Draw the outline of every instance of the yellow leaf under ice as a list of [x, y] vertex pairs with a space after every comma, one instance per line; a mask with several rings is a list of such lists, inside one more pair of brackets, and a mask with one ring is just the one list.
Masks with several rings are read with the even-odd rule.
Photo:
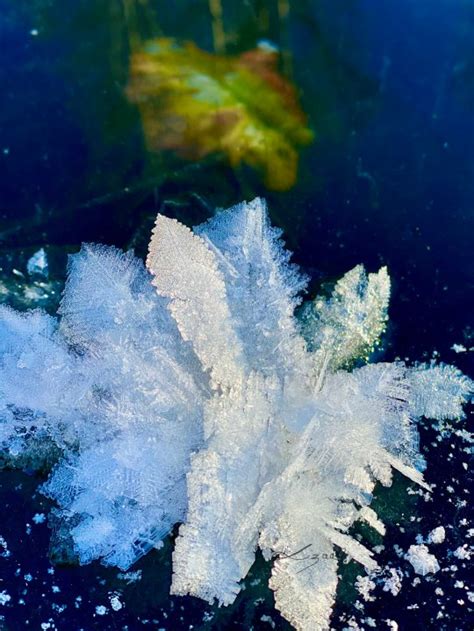
[[173, 39], [159, 38], [147, 42], [143, 49], [132, 53], [128, 96], [139, 108], [148, 149], [154, 153], [169, 149], [187, 160], [197, 160], [214, 153], [224, 154], [233, 168], [243, 163], [258, 170], [262, 174], [266, 187], [275, 190], [287, 190], [294, 185], [297, 175], [299, 148], [313, 141], [313, 132], [308, 128], [305, 116], [298, 103], [294, 86], [277, 72], [278, 53], [268, 47], [261, 47], [236, 56], [215, 55], [201, 50], [192, 43], [179, 44]]

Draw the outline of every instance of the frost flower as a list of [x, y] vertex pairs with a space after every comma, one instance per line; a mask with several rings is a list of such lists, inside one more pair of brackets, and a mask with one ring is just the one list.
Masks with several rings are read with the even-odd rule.
[[219, 213], [193, 232], [176, 221], [159, 215], [151, 241], [146, 270], [137, 259], [112, 248], [87, 245], [72, 260], [58, 321], [36, 310], [22, 315], [4, 307], [0, 312], [0, 441], [7, 461], [39, 465], [52, 458], [58, 461], [42, 490], [57, 501], [61, 527], [69, 532], [81, 563], [97, 558], [125, 570], [152, 547], [157, 547], [176, 522], [181, 523], [173, 558], [172, 594], [190, 594], [225, 605], [233, 602], [253, 562], [257, 546], [274, 565], [270, 582], [278, 610], [299, 630], [327, 629], [338, 581], [336, 547], [371, 571], [378, 567], [372, 552], [347, 534], [351, 525], [360, 518], [383, 534], [385, 527], [369, 505], [376, 482], [390, 486], [393, 468], [426, 489], [416, 427], [418, 417], [458, 418], [473, 384], [451, 365], [365, 364], [386, 324], [390, 285], [386, 268], [370, 275], [359, 265], [338, 281], [332, 295], [304, 305], [299, 320], [294, 315], [307, 281], [290, 262], [277, 230], [269, 225], [264, 203], [258, 199]]

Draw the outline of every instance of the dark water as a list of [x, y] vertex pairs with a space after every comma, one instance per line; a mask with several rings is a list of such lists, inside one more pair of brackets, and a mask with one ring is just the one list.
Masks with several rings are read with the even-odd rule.
[[[390, 328], [383, 357], [425, 360], [435, 355], [474, 376], [472, 352], [454, 353], [452, 345], [474, 346], [472, 237], [474, 225], [474, 4], [467, 0], [303, 0], [291, 3], [289, 18], [279, 20], [276, 1], [223, 2], [229, 52], [251, 49], [261, 37], [275, 42], [291, 61], [291, 74], [317, 138], [313, 145], [302, 150], [298, 181], [292, 190], [282, 193], [268, 191], [250, 168], [233, 170], [214, 158], [186, 164], [171, 156], [151, 155], [146, 151], [139, 114], [125, 97], [131, 29], [144, 37], [165, 35], [190, 40], [207, 50], [214, 48], [207, 1], [156, 2], [0, 0], [0, 24], [2, 105], [0, 115], [0, 278], [7, 290], [3, 299], [24, 309], [28, 305], [18, 289], [28, 256], [44, 245], [49, 255], [53, 287], [46, 287], [43, 304], [53, 308], [60, 291], [67, 253], [76, 250], [84, 240], [135, 248], [143, 256], [152, 219], [159, 209], [192, 225], [207, 217], [215, 208], [260, 195], [267, 197], [273, 221], [282, 227], [297, 262], [312, 276], [311, 292], [362, 261], [371, 271], [387, 263], [393, 282]], [[12, 599], [0, 606], [0, 624], [8, 631], [27, 629], [265, 629], [288, 628], [272, 607], [272, 596], [264, 586], [268, 568], [259, 560], [234, 606], [224, 612], [188, 598], [169, 598], [170, 544], [137, 564], [142, 579], [131, 583], [97, 564], [87, 568], [53, 567], [48, 557], [50, 531], [46, 523], [34, 524], [33, 515], [49, 512], [45, 498], [35, 492], [39, 478], [12, 471], [0, 474], [1, 532], [11, 554], [0, 554], [0, 593], [5, 589]], [[378, 498], [391, 517], [381, 562], [408, 572], [398, 596], [377, 589], [375, 601], [358, 610], [350, 588], [341, 593], [333, 620], [334, 629], [345, 629], [352, 615], [362, 628], [389, 628], [387, 620], [397, 620], [400, 629], [472, 629], [474, 624], [467, 594], [468, 564], [452, 557], [451, 551], [465, 542], [472, 479], [463, 464], [473, 459], [460, 435], [438, 442], [436, 431], [428, 424], [421, 428], [421, 444], [429, 463], [426, 480], [437, 485], [430, 503], [407, 495], [403, 484], [399, 493]], [[418, 532], [425, 534], [442, 523], [446, 528], [446, 541], [435, 550], [443, 571], [418, 583], [393, 548], [395, 542], [406, 551]], [[132, 29], [125, 16], [131, 5], [138, 9]], [[110, 601], [116, 595], [123, 607], [114, 612]]]

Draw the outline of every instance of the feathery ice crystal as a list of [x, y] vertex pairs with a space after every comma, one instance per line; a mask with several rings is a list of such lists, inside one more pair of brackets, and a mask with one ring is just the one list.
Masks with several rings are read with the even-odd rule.
[[358, 265], [338, 282], [331, 297], [304, 304], [298, 321], [294, 314], [306, 283], [283, 248], [279, 231], [269, 225], [264, 203], [258, 199], [220, 213], [192, 232], [175, 220], [158, 215], [145, 269], [140, 261], [111, 247], [86, 245], [72, 258], [58, 320], [36, 310], [23, 315], [3, 306], [0, 311], [0, 443], [3, 461], [18, 466], [43, 467], [54, 459], [56, 463], [42, 491], [56, 501], [62, 530], [68, 531], [81, 564], [95, 559], [125, 569], [162, 540], [176, 523], [182, 523], [175, 546], [172, 594], [192, 594], [210, 602], [233, 603], [258, 548], [274, 563], [270, 584], [279, 610], [299, 630], [327, 629], [338, 580], [334, 545], [371, 571], [378, 566], [371, 551], [349, 536], [348, 529], [359, 518], [383, 534], [384, 525], [369, 506], [376, 481], [390, 486], [392, 468], [425, 487], [415, 421], [422, 416], [439, 419], [460, 417], [473, 384], [453, 366], [380, 363], [354, 368], [354, 361], [368, 358], [385, 326], [390, 287], [386, 268], [369, 275]]

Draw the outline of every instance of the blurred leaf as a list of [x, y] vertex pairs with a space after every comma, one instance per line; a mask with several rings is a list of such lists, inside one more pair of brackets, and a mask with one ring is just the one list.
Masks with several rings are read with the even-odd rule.
[[269, 47], [258, 48], [234, 57], [214, 55], [201, 50], [192, 43], [181, 45], [172, 39], [158, 38], [146, 43], [144, 49], [132, 53], [130, 79], [127, 91], [130, 100], [137, 104], [141, 115], [146, 142], [151, 153], [170, 149], [186, 160], [199, 160], [212, 153], [223, 153], [233, 168], [244, 163], [260, 171], [267, 187], [274, 190], [288, 190], [296, 182], [298, 163], [298, 148], [308, 144], [313, 140], [313, 133], [307, 126], [305, 116], [298, 104], [294, 87], [277, 72], [278, 53]]

